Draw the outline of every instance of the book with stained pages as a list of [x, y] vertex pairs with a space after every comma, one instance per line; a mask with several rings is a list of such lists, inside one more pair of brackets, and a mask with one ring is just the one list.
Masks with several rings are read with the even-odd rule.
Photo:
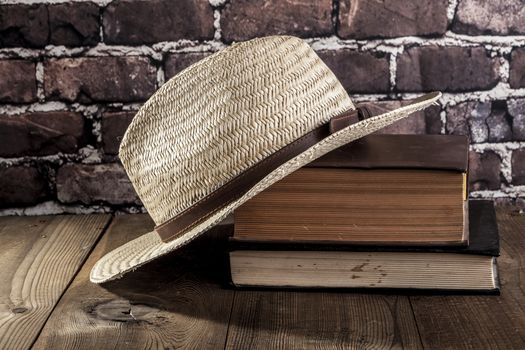
[[446, 135], [369, 135], [331, 152], [289, 175], [240, 206], [234, 213], [235, 227], [235, 239], [239, 241], [318, 243], [363, 244], [437, 246], [455, 246], [468, 244], [467, 188], [468, 140], [466, 136]]
[[494, 207], [492, 201], [469, 201], [470, 243], [468, 247], [399, 247], [306, 243], [299, 244], [291, 242], [284, 244], [256, 241], [236, 240], [235, 234], [231, 239], [230, 260], [231, 278], [234, 285], [240, 287], [341, 288], [430, 290], [497, 293], [499, 289], [496, 261], [495, 257], [499, 255], [499, 238]]

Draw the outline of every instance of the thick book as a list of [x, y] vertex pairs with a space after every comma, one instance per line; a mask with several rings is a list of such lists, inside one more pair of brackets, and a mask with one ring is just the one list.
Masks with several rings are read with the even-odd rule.
[[466, 247], [447, 248], [437, 247], [396, 247], [308, 243], [296, 244], [265, 243], [231, 240], [230, 255], [231, 282], [238, 287], [321, 288], [355, 288], [429, 290], [479, 292], [499, 292], [496, 258], [499, 254], [499, 235], [493, 203], [489, 201], [476, 200], [469, 203], [470, 245]]
[[469, 232], [466, 211], [468, 155], [468, 140], [465, 136], [447, 135], [370, 135], [329, 153], [286, 177], [251, 199], [237, 209], [234, 214], [235, 226], [235, 240], [270, 242], [336, 242], [344, 244], [425, 245], [467, 245]]

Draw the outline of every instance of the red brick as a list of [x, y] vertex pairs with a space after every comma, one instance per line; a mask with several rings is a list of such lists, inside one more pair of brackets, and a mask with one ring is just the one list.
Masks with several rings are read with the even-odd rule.
[[175, 2], [170, 0], [150, 0], [122, 1], [118, 0], [109, 4], [103, 13], [104, 41], [111, 44], [140, 44], [183, 39], [195, 40], [212, 39], [214, 35], [213, 18], [213, 10], [207, 0], [180, 0]]
[[497, 197], [492, 199], [493, 202], [496, 207], [508, 207], [504, 210], [509, 210], [515, 213], [521, 210], [522, 212], [525, 211], [525, 201], [523, 198], [501, 197]]
[[48, 36], [49, 32], [48, 23], [48, 13], [47, 8], [44, 4], [32, 5], [24, 5], [17, 4], [13, 5], [0, 5], [0, 47], [44, 47], [48, 42]]
[[274, 0], [232, 0], [225, 6], [221, 16], [221, 28], [224, 39], [229, 42], [247, 40], [256, 37], [280, 34], [285, 34], [303, 37], [310, 37], [327, 36], [333, 33], [333, 28], [331, 19], [332, 5], [332, 0], [305, 1], [291, 0], [286, 1]]
[[34, 167], [17, 166], [13, 166], [8, 168], [0, 168], [0, 207], [21, 206], [35, 204], [47, 198], [48, 196], [48, 192], [46, 180], [42, 174]]
[[37, 101], [36, 90], [35, 64], [29, 61], [17, 60], [0, 60], [0, 102], [11, 103], [25, 103]]
[[366, 52], [359, 52], [354, 50], [345, 49], [341, 50], [325, 51], [318, 52], [320, 57], [339, 79], [344, 87], [351, 93], [377, 93], [389, 91], [389, 63], [387, 57]]
[[493, 102], [491, 115], [487, 118], [486, 122], [489, 130], [488, 142], [499, 142], [512, 141], [513, 139], [512, 129], [509, 123], [509, 119], [505, 107], [500, 103], [498, 103], [502, 101]]
[[483, 153], [477, 153], [474, 151], [470, 151], [469, 156], [469, 187], [471, 191], [486, 190], [496, 190], [500, 188], [501, 184], [500, 172], [501, 170], [501, 160], [499, 156], [492, 151], [486, 151]]
[[[512, 205], [515, 207], [512, 209], [516, 210], [521, 211], [521, 213], [525, 212], [525, 198], [515, 198], [515, 199], [512, 203]], [[497, 201], [496, 204], [497, 205], [498, 205]]]
[[522, 49], [516, 49], [512, 51], [510, 64], [510, 68], [509, 83], [512, 88], [520, 88], [525, 87], [525, 49], [521, 48]]
[[[419, 111], [408, 117], [394, 123], [376, 132], [378, 134], [440, 134], [442, 124], [440, 116], [440, 108], [436, 106], [432, 106], [423, 111]], [[402, 103], [399, 101], [382, 101], [374, 103], [382, 106], [388, 110], [392, 110], [401, 107]]]
[[506, 104], [504, 101], [482, 102], [470, 101], [472, 102], [464, 102], [447, 108], [447, 118], [446, 129], [448, 134], [464, 135], [468, 135], [472, 143], [495, 142], [513, 141], [513, 133], [506, 110]]
[[187, 53], [173, 54], [168, 56], [165, 65], [165, 70], [166, 78], [170, 78], [177, 74], [185, 68], [198, 61], [212, 54], [208, 52], [198, 52], [196, 53]]
[[507, 100], [507, 106], [508, 112], [512, 120], [511, 125], [512, 123], [512, 128], [513, 140], [521, 141], [525, 141], [525, 99], [518, 99], [514, 100]]
[[105, 153], [114, 155], [118, 154], [119, 146], [123, 136], [127, 128], [131, 122], [136, 112], [108, 112], [103, 114], [102, 119], [102, 140], [104, 151]]
[[519, 149], [513, 151], [511, 160], [512, 172], [512, 185], [525, 185], [525, 149]]
[[100, 40], [99, 27], [100, 29], [99, 12], [99, 8], [96, 4], [89, 2], [83, 2], [81, 3], [64, 3], [51, 5], [48, 7], [49, 15], [50, 37], [50, 44], [72, 46], [95, 45]]
[[453, 32], [472, 35], [485, 35], [489, 34], [502, 35], [510, 35], [525, 34], [525, 9], [523, 1], [519, 0], [492, 0], [488, 1], [470, 0], [459, 1], [452, 27]]
[[48, 155], [60, 152], [67, 153], [74, 153], [85, 144], [84, 135], [85, 129], [83, 117], [80, 114], [71, 112], [42, 112], [38, 113], [28, 113], [14, 116], [0, 115], [0, 156], [5, 157], [15, 157], [41, 155]]
[[491, 112], [491, 102], [473, 102], [464, 102], [447, 108], [446, 132], [449, 134], [458, 135], [467, 135], [472, 143], [482, 143], [488, 141], [489, 131], [486, 121]]
[[44, 91], [47, 98], [63, 100], [72, 102], [77, 101], [83, 102], [102, 101], [112, 102], [117, 101], [129, 102], [134, 101], [141, 101], [146, 99], [156, 90], [156, 70], [150, 63], [148, 58], [133, 56], [135, 57], [104, 57], [70, 58], [51, 60], [45, 63]]
[[112, 204], [139, 204], [140, 202], [122, 166], [116, 163], [93, 165], [89, 164], [67, 164], [59, 168], [56, 179], [57, 185], [57, 194], [59, 201], [66, 203], [74, 203], [93, 204], [102, 202]]
[[397, 90], [402, 91], [426, 91], [437, 90], [455, 92], [477, 90], [486, 90], [495, 86], [498, 82], [498, 73], [499, 63], [497, 58], [491, 58], [484, 48], [446, 47], [430, 46], [426, 47], [414, 47], [407, 50], [398, 58], [397, 75]]
[[447, 28], [447, 14], [448, 0], [424, 0], [420, 1], [410, 0], [371, 1], [367, 0], [342, 0], [339, 5], [338, 22], [338, 35], [344, 38], [364, 39], [369, 38], [388, 38], [412, 35], [423, 36], [444, 34]]

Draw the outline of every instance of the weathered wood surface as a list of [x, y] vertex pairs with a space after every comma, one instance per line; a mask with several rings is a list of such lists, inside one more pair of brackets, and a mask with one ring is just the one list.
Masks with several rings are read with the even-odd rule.
[[0, 349], [25, 349], [30, 347], [38, 335], [59, 299], [81, 266], [110, 219], [109, 215], [76, 216], [20, 217], [0, 217]]
[[89, 282], [89, 272], [96, 260], [110, 250], [153, 228], [153, 222], [145, 215], [116, 216], [108, 230], [57, 306], [35, 345], [35, 349], [157, 349], [188, 348], [203, 349], [224, 347], [234, 292], [230, 289], [221, 288], [222, 279], [228, 271], [223, 235], [220, 228], [180, 250], [149, 264], [117, 280], [99, 286]]
[[422, 349], [416, 326], [407, 296], [393, 296], [321, 292], [269, 291], [237, 291], [228, 334], [227, 349]]
[[[525, 215], [499, 209], [498, 216], [502, 242], [502, 256], [498, 259], [502, 285], [502, 296], [430, 296], [365, 294], [315, 291], [234, 290], [225, 285], [228, 272], [224, 227], [217, 229], [183, 249], [137, 270], [116, 281], [97, 286], [89, 282], [89, 272], [94, 262], [106, 252], [152, 228], [153, 224], [146, 215], [117, 216], [56, 306], [34, 345], [34, 349], [132, 349], [155, 348], [240, 349], [364, 349], [525, 349], [525, 268]], [[10, 232], [25, 230], [42, 218], [0, 218], [1, 261], [18, 261], [7, 268], [5, 262], [0, 269], [2, 280], [12, 280], [14, 275], [25, 266], [32, 247], [41, 244], [39, 238], [15, 240]], [[17, 327], [11, 327], [11, 337], [0, 337], [2, 348], [12, 349], [11, 343], [30, 345], [38, 332], [32, 334], [26, 329], [40, 329], [34, 317], [29, 317]], [[13, 318], [34, 311], [16, 310], [16, 304], [3, 303], [0, 315], [13, 314], [13, 310], [24, 311]], [[48, 295], [47, 288], [55, 288], [52, 277], [34, 293]], [[69, 237], [60, 224], [66, 217], [57, 217], [53, 230]], [[55, 269], [54, 276], [61, 273], [59, 267], [47, 264], [43, 272]], [[10, 295], [12, 288], [0, 285], [1, 296]], [[17, 260], [13, 258], [15, 249], [26, 254]], [[49, 312], [39, 319], [41, 328]], [[36, 275], [26, 285], [42, 278]], [[0, 331], [7, 323], [2, 317]], [[58, 262], [68, 260], [58, 254]]]
[[411, 301], [422, 340], [425, 349], [525, 349], [525, 215], [514, 211], [498, 209], [498, 224], [500, 233], [501, 255], [498, 259], [501, 285], [501, 296], [418, 296], [411, 297]]

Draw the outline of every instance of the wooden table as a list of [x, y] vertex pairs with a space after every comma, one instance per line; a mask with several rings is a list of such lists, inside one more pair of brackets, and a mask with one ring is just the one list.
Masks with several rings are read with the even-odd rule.
[[26, 217], [0, 217], [0, 349], [148, 349], [152, 348], [239, 349], [340, 349], [347, 348], [370, 349], [525, 349], [525, 216], [510, 208], [499, 208], [498, 214], [502, 251], [499, 261], [502, 289], [501, 296], [450, 296], [359, 294], [350, 292], [276, 291], [235, 290], [227, 286], [228, 267], [225, 245], [225, 226], [219, 227], [180, 251], [158, 260], [116, 281], [99, 286], [89, 282], [89, 272], [95, 261], [108, 251], [152, 228], [153, 224], [147, 215], [105, 215]]

